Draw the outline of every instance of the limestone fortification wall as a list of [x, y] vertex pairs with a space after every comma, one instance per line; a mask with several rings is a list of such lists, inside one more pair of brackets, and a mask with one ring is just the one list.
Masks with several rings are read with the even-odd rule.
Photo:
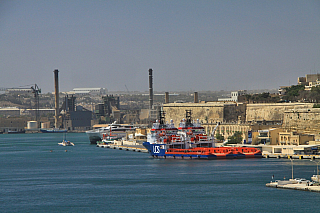
[[308, 109], [295, 109], [289, 110], [284, 112], [284, 117], [283, 126], [285, 129], [303, 131], [318, 132], [319, 135], [320, 127], [320, 109], [318, 108], [310, 108]]
[[186, 115], [186, 110], [192, 110], [192, 119], [194, 120], [199, 119], [201, 123], [214, 126], [216, 122], [237, 123], [241, 120], [241, 123], [247, 122], [253, 124], [258, 121], [273, 121], [282, 123], [283, 128], [308, 131], [320, 131], [320, 109], [313, 108], [313, 103], [277, 103], [255, 104], [240, 104], [229, 102], [230, 103], [216, 102], [210, 102], [208, 103], [171, 103], [162, 105], [166, 114], [165, 118], [168, 123], [172, 118], [176, 126], [180, 124], [179, 123]]
[[[192, 115], [191, 115], [194, 120], [198, 119], [203, 123], [211, 123], [222, 122], [224, 118], [224, 103], [216, 102], [212, 102], [208, 103], [173, 103], [165, 104], [163, 105], [163, 109], [165, 112], [165, 117], [167, 122], [169, 122], [172, 118], [176, 126], [179, 124], [182, 119], [186, 117], [186, 110], [192, 110]], [[237, 104], [232, 104], [235, 105]]]
[[262, 120], [271, 121], [283, 121], [284, 117], [284, 112], [289, 110], [304, 109], [308, 109], [313, 107], [313, 104], [307, 103], [268, 103], [264, 104], [247, 104], [246, 113], [246, 120], [247, 122], [258, 121], [264, 121]]

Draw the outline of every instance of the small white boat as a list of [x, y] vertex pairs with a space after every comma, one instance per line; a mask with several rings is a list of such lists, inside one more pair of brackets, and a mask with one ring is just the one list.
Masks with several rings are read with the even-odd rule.
[[57, 144], [60, 146], [74, 146], [74, 143], [73, 143], [69, 141], [64, 140], [60, 143]]
[[313, 175], [311, 178], [312, 181], [316, 182], [320, 182], [319, 179], [320, 181], [320, 175]]

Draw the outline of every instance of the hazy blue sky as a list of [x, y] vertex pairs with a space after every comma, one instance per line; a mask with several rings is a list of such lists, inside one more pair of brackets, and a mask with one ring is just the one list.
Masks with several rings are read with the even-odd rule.
[[104, 87], [111, 91], [126, 90], [125, 84], [130, 91], [148, 91], [148, 68], [154, 69], [154, 91], [182, 91], [258, 89], [272, 88], [297, 83], [297, 77], [310, 73], [320, 72], [320, 1], [294, 0], [283, 1], [279, 0], [254, 1], [203, 1], [199, 0], [127, 1], [63, 1], [42, 0], [10, 1], [0, 0], [0, 87], [16, 87], [35, 83], [45, 92], [54, 92], [53, 77], [53, 69], [59, 69], [60, 91], [67, 91], [77, 87]]

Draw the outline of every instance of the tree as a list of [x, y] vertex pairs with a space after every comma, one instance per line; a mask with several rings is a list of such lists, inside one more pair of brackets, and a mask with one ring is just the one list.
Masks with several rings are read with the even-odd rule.
[[234, 144], [241, 143], [243, 138], [242, 135], [242, 133], [238, 131], [236, 131], [232, 136], [228, 137], [228, 144]]
[[305, 86], [303, 85], [294, 85], [290, 87], [286, 87], [286, 89], [285, 87], [286, 93], [283, 99], [286, 101], [297, 101], [298, 99], [298, 97], [303, 90], [304, 92]]
[[314, 103], [313, 108], [320, 108], [320, 104], [315, 104]]
[[224, 136], [218, 133], [217, 133], [215, 137], [216, 139], [216, 140], [220, 141], [224, 141]]

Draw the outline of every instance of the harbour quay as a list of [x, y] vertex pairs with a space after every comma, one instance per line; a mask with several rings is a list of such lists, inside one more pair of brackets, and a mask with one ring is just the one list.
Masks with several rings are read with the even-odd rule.
[[271, 182], [266, 184], [267, 187], [272, 187], [276, 188], [289, 189], [307, 191], [316, 192], [320, 192], [320, 186], [318, 185], [310, 185], [310, 182], [308, 181], [303, 181], [301, 182], [290, 179], [291, 180], [285, 181], [277, 181]]
[[261, 155], [265, 158], [279, 158], [296, 159], [312, 159], [310, 160], [320, 159], [320, 155], [295, 155], [287, 154], [283, 154], [267, 153], [269, 154], [264, 153]]
[[116, 149], [120, 150], [131, 151], [137, 152], [148, 153], [148, 150], [146, 149], [141, 145], [123, 145], [111, 144], [107, 144], [99, 143], [98, 142], [97, 147], [104, 148]]

